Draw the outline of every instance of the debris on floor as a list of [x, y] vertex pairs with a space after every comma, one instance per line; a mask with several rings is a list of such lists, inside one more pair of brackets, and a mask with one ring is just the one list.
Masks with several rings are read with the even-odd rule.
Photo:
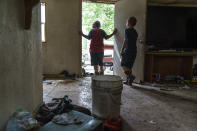
[[[77, 111], [71, 111], [63, 115], [64, 118], [62, 118], [58, 116], [58, 119], [57, 117], [54, 124], [54, 121], [52, 121], [48, 123], [38, 130], [39, 131], [101, 131], [102, 129], [102, 121], [98, 120], [97, 120], [91, 116], [81, 113]], [[58, 122], [58, 124], [56, 124], [57, 120]], [[64, 125], [61, 125], [62, 124]]]
[[181, 89], [189, 89], [192, 88], [187, 85], [183, 86], [178, 88]]
[[44, 80], [43, 83], [50, 84], [54, 83], [50, 80]]
[[52, 122], [53, 122], [60, 125], [65, 125], [78, 124], [82, 124], [83, 122], [83, 120], [82, 119], [71, 117], [73, 118], [69, 118], [69, 115], [66, 113], [62, 113], [64, 114], [54, 116], [52, 120]]
[[[72, 100], [70, 100], [66, 95], [62, 98], [55, 98], [49, 103], [43, 104], [35, 115], [35, 119], [31, 113], [21, 109], [19, 109], [16, 111], [8, 122], [6, 129], [6, 131], [24, 131], [36, 129], [41, 128], [38, 130], [40, 130], [53, 131], [57, 130], [60, 131], [62, 130], [67, 131], [71, 131], [70, 129], [76, 129], [72, 131], [77, 131], [81, 129], [79, 128], [83, 129], [92, 130], [100, 127], [99, 131], [100, 130], [102, 129], [102, 121], [94, 119], [91, 115], [91, 113], [89, 109], [76, 105], [71, 104]], [[61, 126], [59, 130], [55, 128], [52, 128], [57, 126]]]
[[40, 126], [37, 120], [33, 118], [32, 113], [26, 111], [22, 109], [18, 109], [12, 116], [8, 122], [7, 126], [6, 127], [6, 131], [21, 131], [32, 130], [40, 127]]
[[156, 125], [156, 122], [152, 120], [150, 120], [149, 123], [154, 125], [155, 123]]
[[71, 74], [67, 71], [65, 70], [61, 72], [60, 75], [64, 75], [65, 79], [71, 79], [76, 80], [77, 79], [77, 75], [75, 74]]
[[73, 108], [73, 110], [83, 113], [87, 115], [91, 115], [91, 111], [90, 110], [86, 108], [81, 106], [75, 105], [72, 104]]
[[79, 76], [75, 74], [71, 74], [67, 71], [65, 70], [63, 71], [58, 74], [43, 74], [43, 80], [49, 80], [47, 79], [53, 80], [51, 79], [56, 80], [63, 80], [67, 79], [76, 80], [78, 77]]
[[[188, 130], [188, 131], [197, 129], [196, 120], [197, 120], [196, 115], [197, 115], [196, 110], [197, 104], [197, 89], [195, 85], [186, 84], [192, 88], [188, 90], [179, 89], [180, 86], [184, 86], [184, 84], [170, 83], [162, 84], [158, 87], [153, 87], [149, 84], [143, 82], [139, 84], [134, 85], [139, 87], [131, 88], [130, 86], [124, 85], [121, 100], [121, 110], [120, 115], [122, 119], [122, 131], [148, 131], [146, 130], [155, 131], [177, 131]], [[64, 95], [68, 95], [70, 100], [71, 98], [73, 104], [88, 108], [90, 110], [92, 110], [92, 102], [91, 77], [86, 77], [67, 84], [63, 82], [59, 84], [49, 96], [51, 98], [63, 97]], [[64, 128], [68, 129], [68, 127], [62, 126], [56, 124], [53, 129], [58, 129], [63, 130]], [[159, 89], [164, 87], [168, 88], [167, 87], [171, 89], [175, 89], [175, 91], [164, 91]], [[47, 87], [45, 91], [50, 90], [50, 87], [53, 87], [53, 85], [48, 85], [44, 84], [45, 87]], [[87, 121], [83, 118], [84, 122], [80, 125], [74, 125], [80, 127]], [[44, 101], [48, 102], [48, 98], [45, 98]], [[70, 129], [73, 125], [68, 125]], [[54, 125], [54, 123], [49, 122], [46, 126], [50, 123]], [[109, 107], [104, 106], [106, 110]], [[188, 119], [182, 119], [186, 117]], [[153, 90], [160, 90], [156, 91]]]
[[63, 98], [56, 98], [52, 99], [52, 102], [45, 104], [42, 105], [39, 110], [36, 116], [36, 118], [40, 124], [41, 125], [43, 126], [44, 125], [51, 121], [57, 124], [65, 125], [72, 124], [78, 124], [82, 122], [83, 121], [76, 118], [71, 121], [70, 119], [67, 119], [67, 117], [66, 113], [68, 113], [73, 110], [78, 111], [87, 115], [91, 115], [91, 112], [87, 109], [86, 108], [71, 104], [72, 100], [69, 99], [68, 96], [64, 96]]
[[[148, 83], [144, 82], [137, 85], [141, 85], [143, 88], [143, 86], [147, 86], [160, 89], [160, 90], [165, 91], [176, 91], [182, 89], [191, 89], [192, 87], [192, 86], [196, 86], [194, 85], [192, 85], [192, 84], [185, 80], [180, 83], [169, 83], [171, 82], [167, 83]], [[134, 83], [135, 86], [137, 83]], [[191, 84], [191, 87], [190, 86]]]
[[82, 68], [82, 76], [85, 77], [90, 77], [94, 75], [94, 73], [86, 72], [85, 68]]
[[164, 81], [167, 82], [172, 82], [181, 83], [179, 82], [184, 81], [184, 77], [177, 75], [167, 75], [164, 77]]
[[43, 125], [52, 120], [52, 119], [55, 115], [65, 113], [70, 111], [74, 108], [73, 107], [71, 104], [71, 100], [68, 99], [68, 96], [64, 96], [62, 99], [56, 100], [55, 101], [50, 103], [44, 104], [41, 106], [37, 114], [36, 118], [41, 124], [42, 125]]
[[160, 90], [167, 91], [175, 91], [175, 89], [167, 88], [160, 88]]
[[[188, 83], [184, 82], [186, 83], [176, 84], [178, 83], [155, 83], [157, 84], [147, 83], [140, 84], [134, 83], [132, 84], [134, 88], [141, 89], [141, 90], [145, 90], [161, 94], [166, 95], [172, 96], [175, 97], [180, 98], [197, 103], [197, 97], [195, 97], [197, 89], [197, 85]], [[158, 85], [156, 86], [151, 86], [153, 85]]]

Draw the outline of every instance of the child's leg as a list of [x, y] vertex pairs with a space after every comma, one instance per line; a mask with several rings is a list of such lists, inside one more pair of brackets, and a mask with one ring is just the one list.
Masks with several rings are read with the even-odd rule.
[[98, 65], [94, 65], [94, 67], [95, 75], [99, 75], [99, 66]]
[[132, 85], [133, 81], [135, 78], [134, 74], [133, 76], [132, 73], [132, 69], [129, 68], [125, 66], [122, 66], [123, 69], [125, 74], [127, 77], [126, 85], [127, 84]]
[[124, 72], [127, 77], [127, 79], [130, 78], [131, 73], [132, 73], [131, 69], [125, 66], [122, 66]]
[[98, 54], [98, 62], [100, 69], [100, 75], [104, 75], [103, 63], [104, 53], [105, 52], [101, 52], [99, 53]]
[[97, 55], [97, 53], [90, 52], [91, 60], [91, 64], [94, 68], [95, 75], [99, 75], [99, 71], [98, 62], [97, 58], [98, 60]]
[[130, 86], [131, 85], [133, 81], [135, 78], [136, 77], [132, 75], [132, 68], [136, 57], [136, 53], [132, 54], [126, 53], [122, 55], [121, 64], [121, 65], [123, 69], [125, 74], [126, 74], [127, 78], [127, 82]]
[[100, 66], [100, 75], [104, 75], [104, 71], [103, 66]]

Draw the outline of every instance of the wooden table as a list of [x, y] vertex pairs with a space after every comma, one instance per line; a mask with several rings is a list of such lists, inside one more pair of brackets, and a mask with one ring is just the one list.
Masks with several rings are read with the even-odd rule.
[[178, 75], [182, 76], [186, 79], [188, 80], [192, 80], [192, 76], [193, 58], [195, 56], [197, 56], [197, 53], [193, 53], [177, 52], [147, 52], [145, 58], [145, 63], [144, 80], [148, 82], [152, 82], [153, 81], [152, 76], [155, 72], [156, 73], [160, 74], [161, 79], [162, 78], [167, 75]]

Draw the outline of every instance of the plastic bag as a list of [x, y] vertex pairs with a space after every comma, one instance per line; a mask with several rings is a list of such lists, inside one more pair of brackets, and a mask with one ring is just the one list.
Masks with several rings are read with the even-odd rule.
[[39, 125], [37, 121], [38, 120], [35, 120], [30, 112], [25, 111], [21, 109], [20, 109], [16, 111], [12, 116], [8, 122], [7, 126], [6, 127], [6, 131], [25, 131], [33, 129], [39, 127]]

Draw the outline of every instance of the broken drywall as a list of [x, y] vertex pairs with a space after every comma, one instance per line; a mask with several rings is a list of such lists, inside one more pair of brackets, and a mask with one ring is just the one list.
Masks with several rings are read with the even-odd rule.
[[71, 74], [75, 73], [80, 75], [81, 73], [81, 37], [78, 33], [78, 32], [81, 28], [81, 4], [82, 4], [81, 0], [42, 0], [44, 1], [41, 1], [46, 3], [46, 43], [43, 43], [43, 68], [44, 74], [58, 74], [64, 70], [66, 70]]
[[0, 130], [4, 130], [6, 122], [14, 111], [18, 108], [23, 108], [29, 111], [33, 111], [42, 101], [42, 85], [41, 79], [42, 81], [41, 74], [41, 49], [40, 26], [40, 10], [39, 5], [33, 9], [32, 20], [32, 30], [24, 30], [24, 0], [0, 0], [0, 14], [1, 18], [0, 23], [0, 53], [1, 51], [0, 60], [0, 75], [1, 73], [0, 82]]
[[146, 8], [146, 4], [147, 6], [146, 0], [120, 0], [122, 1], [118, 1], [115, 5], [115, 26], [118, 30], [118, 34], [115, 37], [114, 57], [114, 74], [117, 74], [121, 76], [124, 76], [124, 74], [120, 66], [120, 53], [119, 53], [123, 43], [124, 37], [124, 31], [126, 27], [126, 22], [129, 17], [134, 16], [137, 18], [138, 22], [135, 28], [136, 28], [137, 32], [138, 32], [139, 36], [137, 43], [137, 45], [138, 51], [136, 60], [134, 64], [133, 71], [133, 73], [136, 77], [136, 81], [140, 82], [139, 81], [144, 79], [144, 46], [145, 46], [143, 42], [145, 41], [145, 28]]

